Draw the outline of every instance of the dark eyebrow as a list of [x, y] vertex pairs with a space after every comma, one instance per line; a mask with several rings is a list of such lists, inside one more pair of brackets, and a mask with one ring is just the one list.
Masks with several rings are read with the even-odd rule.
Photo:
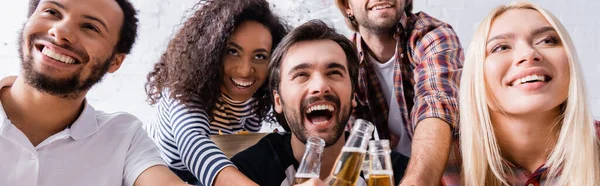
[[[105, 29], [107, 32], [108, 30], [108, 28], [104, 22], [97, 18], [89, 15], [84, 15], [83, 17], [87, 19], [88, 19], [99, 22]], [[61, 9], [68, 10], [66, 7], [58, 2], [54, 1], [46, 1], [43, 3], [50, 3], [55, 5], [61, 8]]]
[[544, 27], [543, 27], [536, 29], [532, 32], [532, 35], [535, 35], [533, 36], [537, 35], [547, 32], [552, 31], [556, 32], [554, 28], [550, 26], [546, 26]]
[[294, 72], [299, 70], [311, 68], [314, 65], [306, 63], [302, 63], [298, 65], [297, 65], [292, 68], [291, 69], [288, 73], [288, 75]]
[[61, 8], [66, 10], [66, 8], [64, 7], [65, 6], [55, 1], [46, 1], [43, 3], [50, 3], [55, 5]]
[[241, 51], [243, 51], [243, 48], [239, 45], [234, 42], [229, 42], [228, 44], [233, 46], [235, 48]]
[[254, 53], [262, 52], [269, 53], [266, 49], [262, 48], [254, 50]]
[[97, 18], [89, 15], [84, 15], [83, 17], [90, 20], [95, 21], [96, 21], [102, 25], [107, 32], [108, 32], [108, 28], [104, 22]]
[[327, 68], [329, 69], [336, 68], [341, 70], [345, 72], [347, 71], [345, 66], [339, 63], [335, 62], [332, 62], [328, 64]]

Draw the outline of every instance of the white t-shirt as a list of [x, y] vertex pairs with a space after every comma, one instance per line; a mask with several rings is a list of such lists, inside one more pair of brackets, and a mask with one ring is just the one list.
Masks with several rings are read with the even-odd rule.
[[385, 98], [389, 110], [388, 115], [388, 127], [391, 133], [392, 133], [400, 138], [398, 143], [396, 147], [391, 147], [396, 151], [410, 158], [411, 150], [411, 141], [408, 132], [405, 127], [403, 122], [398, 103], [396, 97], [394, 85], [394, 66], [397, 56], [397, 51], [392, 58], [385, 63], [381, 63], [376, 59], [369, 54], [366, 55], [375, 68], [374, 68]]
[[[108, 113], [97, 111], [86, 102], [85, 107], [77, 120], [68, 128], [48, 138], [35, 147], [31, 143], [28, 139], [9, 119], [0, 102], [0, 186], [85, 186], [99, 185], [106, 186], [133, 185], [138, 176], [146, 169], [156, 165], [164, 165], [156, 147], [142, 127], [142, 123], [134, 116], [126, 113]], [[0, 83], [0, 88], [12, 85], [14, 80], [3, 79]]]

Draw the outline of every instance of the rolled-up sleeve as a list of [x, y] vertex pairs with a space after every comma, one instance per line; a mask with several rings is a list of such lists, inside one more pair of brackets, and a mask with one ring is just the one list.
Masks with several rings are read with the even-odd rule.
[[413, 129], [416, 129], [418, 123], [423, 120], [429, 118], [438, 118], [449, 124], [455, 134], [458, 130], [459, 114], [458, 95], [459, 85], [462, 68], [462, 63], [464, 59], [463, 50], [460, 44], [458, 37], [452, 28], [446, 24], [442, 24], [423, 34], [421, 39], [415, 42], [413, 59], [418, 60], [417, 65], [414, 70], [415, 90], [415, 102], [412, 111], [412, 123]]

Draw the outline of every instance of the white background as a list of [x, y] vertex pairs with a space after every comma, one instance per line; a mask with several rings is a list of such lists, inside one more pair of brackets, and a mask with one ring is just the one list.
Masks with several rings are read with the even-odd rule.
[[[154, 108], [147, 104], [144, 89], [145, 77], [166, 47], [167, 43], [184, 19], [190, 12], [197, 0], [132, 0], [139, 13], [140, 24], [139, 37], [131, 54], [127, 58], [119, 71], [106, 76], [103, 82], [95, 86], [88, 94], [88, 100], [95, 108], [111, 112], [116, 111], [125, 111], [135, 115], [146, 123], [154, 113]], [[589, 102], [594, 118], [600, 119], [600, 60], [598, 56], [600, 45], [600, 0], [532, 0], [538, 4], [554, 13], [567, 28], [575, 43], [583, 68], [588, 92]], [[435, 17], [451, 24], [459, 36], [463, 47], [467, 48], [473, 33], [480, 20], [497, 5], [506, 4], [511, 0], [414, 0], [414, 11], [424, 11]], [[0, 0], [4, 8], [0, 13], [1, 26], [0, 31], [0, 77], [18, 74], [20, 69], [17, 50], [17, 34], [26, 20], [27, 5], [29, 1], [21, 0]], [[310, 19], [319, 18], [332, 25], [347, 36], [350, 32], [345, 24], [341, 14], [334, 4], [334, 0], [269, 0], [278, 13], [292, 25], [296, 26]]]

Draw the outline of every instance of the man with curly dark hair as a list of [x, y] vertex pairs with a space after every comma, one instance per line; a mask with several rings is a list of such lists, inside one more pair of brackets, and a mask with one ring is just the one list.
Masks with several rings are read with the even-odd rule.
[[63, 186], [76, 185], [104, 185], [145, 186], [186, 185], [165, 166], [156, 147], [144, 131], [141, 122], [135, 117], [126, 113], [108, 113], [96, 110], [88, 103], [85, 97], [90, 88], [99, 82], [106, 74], [117, 71], [130, 51], [137, 35], [137, 21], [135, 8], [126, 0], [31, 0], [29, 6], [28, 18], [19, 35], [19, 53], [21, 60], [21, 74], [17, 77], [5, 77], [0, 82], [0, 185], [38, 185], [42, 186], [59, 185]]
[[236, 133], [241, 131], [258, 132], [272, 105], [267, 93], [267, 71], [271, 52], [287, 32], [287, 28], [278, 17], [273, 14], [266, 0], [230, 0], [226, 1], [201, 1], [196, 6], [200, 8], [183, 24], [181, 29], [170, 42], [165, 52], [147, 77], [146, 90], [150, 103], [158, 105], [155, 119], [148, 125], [147, 130], [158, 146], [163, 158], [175, 173], [190, 183], [206, 185], [233, 185], [241, 183], [251, 183], [251, 181], [241, 174], [210, 139], [210, 135]]

